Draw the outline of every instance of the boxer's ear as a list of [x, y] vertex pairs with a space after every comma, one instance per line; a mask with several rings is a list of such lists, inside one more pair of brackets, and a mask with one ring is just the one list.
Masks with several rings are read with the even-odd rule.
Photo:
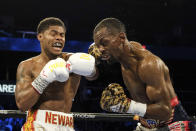
[[40, 34], [37, 34], [37, 38], [40, 42], [41, 41], [43, 37], [42, 33], [38, 33]]
[[124, 32], [120, 32], [119, 35], [119, 36], [121, 43], [124, 43], [126, 39], [126, 34]]

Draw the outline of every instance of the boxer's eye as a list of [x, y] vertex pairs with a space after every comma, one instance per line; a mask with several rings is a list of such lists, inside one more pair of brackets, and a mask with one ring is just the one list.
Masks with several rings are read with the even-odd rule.
[[64, 33], [60, 33], [60, 34], [61, 37], [65, 37], [65, 34]]
[[54, 36], [58, 33], [54, 30], [52, 30], [50, 33], [51, 36]]
[[103, 39], [101, 39], [99, 44], [103, 46], [105, 46], [105, 41], [104, 43]]
[[105, 42], [101, 42], [100, 45], [105, 46], [108, 44]]

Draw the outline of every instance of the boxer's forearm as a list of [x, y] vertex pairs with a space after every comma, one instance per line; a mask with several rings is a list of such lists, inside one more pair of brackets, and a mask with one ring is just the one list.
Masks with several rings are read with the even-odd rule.
[[149, 104], [148, 103], [146, 112], [145, 117], [153, 119], [156, 119], [165, 121], [169, 120], [170, 116], [171, 118], [172, 109], [170, 109], [170, 107], [166, 105], [160, 104]]
[[17, 85], [18, 88], [16, 88], [17, 90], [15, 91], [15, 95], [16, 103], [18, 107], [21, 111], [25, 111], [31, 108], [38, 100], [40, 96], [40, 94], [36, 92], [36, 91], [31, 85], [30, 83], [28, 86], [22, 88], [18, 87], [22, 85]]

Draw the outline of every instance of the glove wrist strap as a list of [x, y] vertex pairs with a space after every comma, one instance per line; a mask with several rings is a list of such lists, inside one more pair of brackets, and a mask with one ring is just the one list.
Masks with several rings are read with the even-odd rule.
[[133, 115], [138, 115], [142, 117], [145, 115], [147, 107], [147, 104], [143, 104], [143, 103], [136, 102], [133, 100], [131, 100], [131, 103], [127, 112], [128, 113], [135, 114]]
[[40, 94], [42, 94], [45, 88], [48, 86], [49, 82], [48, 82], [39, 75], [38, 76], [32, 83], [31, 83], [34, 89]]

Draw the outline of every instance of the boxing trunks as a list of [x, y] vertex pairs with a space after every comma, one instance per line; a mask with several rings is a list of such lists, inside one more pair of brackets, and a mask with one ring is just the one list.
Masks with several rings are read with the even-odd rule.
[[149, 131], [191, 131], [193, 130], [191, 124], [190, 118], [182, 106], [180, 100], [179, 102], [177, 97], [176, 97], [171, 100], [171, 106], [173, 107], [172, 111], [172, 115], [170, 119], [167, 121], [162, 121], [151, 119], [140, 118], [140, 122], [138, 126], [136, 127], [136, 131], [144, 131], [142, 130]]
[[73, 114], [68, 114], [61, 112], [46, 110], [34, 110], [36, 111], [29, 110], [27, 116], [26, 121], [21, 130], [24, 131], [74, 131], [74, 127]]

